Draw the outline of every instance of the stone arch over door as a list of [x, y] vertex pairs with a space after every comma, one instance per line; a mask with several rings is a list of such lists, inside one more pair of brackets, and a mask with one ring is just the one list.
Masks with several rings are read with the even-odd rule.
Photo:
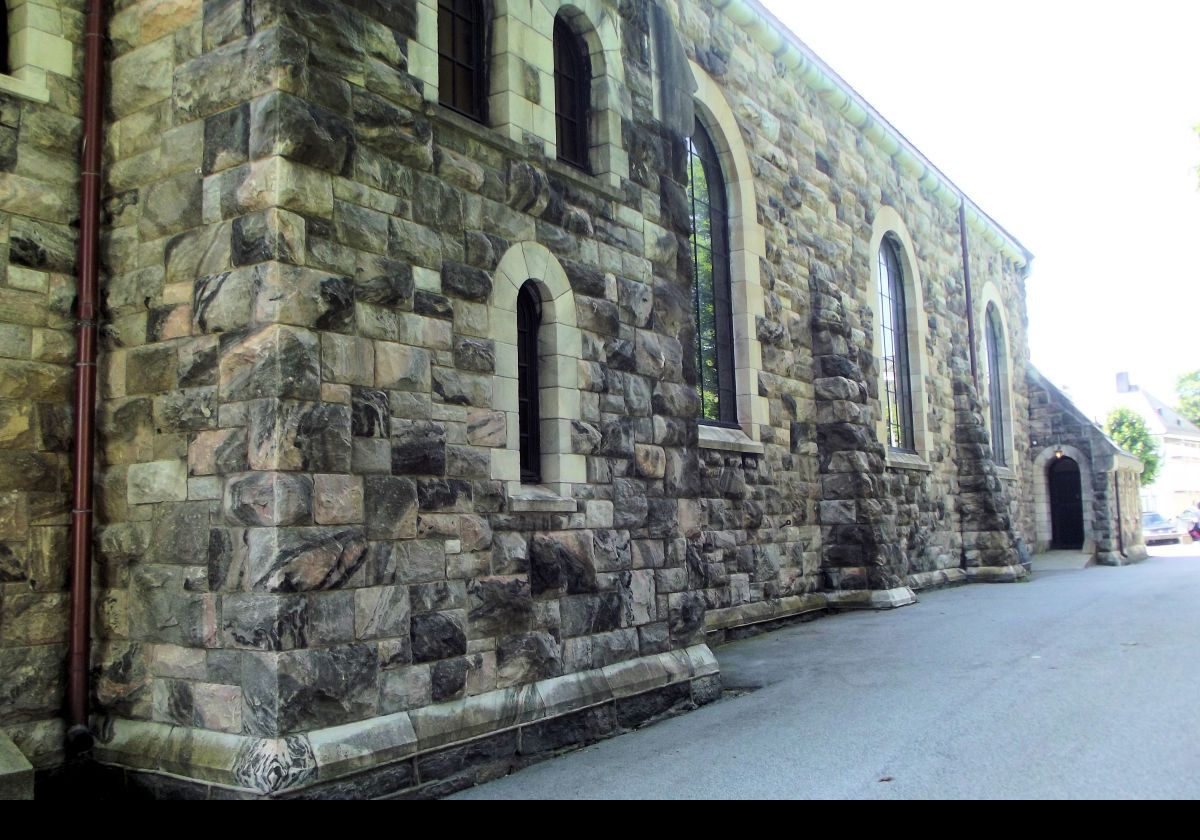
[[[1052, 446], [1043, 450], [1034, 461], [1034, 505], [1037, 551], [1042, 552], [1049, 550], [1053, 541], [1049, 479], [1049, 467], [1060, 447]], [[1065, 456], [1075, 461], [1079, 467], [1081, 485], [1084, 541], [1082, 551], [1089, 554], [1095, 552], [1095, 490], [1090, 458], [1078, 448], [1070, 445], [1062, 445], [1061, 450]]]
[[564, 269], [550, 251], [538, 243], [524, 242], [509, 247], [496, 269], [491, 302], [496, 368], [493, 380], [493, 411], [505, 413], [505, 445], [492, 451], [492, 479], [505, 482], [510, 494], [523, 492], [520, 478], [518, 402], [517, 299], [519, 290], [530, 281], [540, 296], [542, 311], [538, 339], [542, 480], [540, 487], [565, 499], [571, 499], [574, 484], [587, 482], [586, 457], [572, 452], [572, 424], [581, 418], [578, 372], [582, 349], [582, 334], [578, 328], [575, 298]]

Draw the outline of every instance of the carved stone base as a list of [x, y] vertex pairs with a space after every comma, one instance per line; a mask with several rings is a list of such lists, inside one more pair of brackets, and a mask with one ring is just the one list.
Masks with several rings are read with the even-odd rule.
[[919, 602], [915, 593], [909, 586], [885, 591], [875, 590], [841, 591], [827, 594], [830, 608], [845, 610], [857, 609], [874, 610], [887, 610], [908, 606]]
[[1029, 572], [1022, 565], [1010, 565], [1008, 566], [986, 566], [967, 568], [966, 573], [970, 583], [1012, 583], [1028, 578]]
[[94, 757], [99, 764], [120, 769], [123, 786], [164, 798], [375, 798], [396, 796], [437, 797], [494, 778], [559, 751], [610, 737], [652, 721], [717, 700], [722, 691], [717, 661], [706, 644], [640, 659], [448, 703], [277, 739], [264, 739], [142, 721], [111, 719], [100, 721]]
[[909, 587], [913, 590], [919, 592], [967, 584], [968, 580], [966, 572], [961, 569], [954, 568], [911, 574], [908, 578]]

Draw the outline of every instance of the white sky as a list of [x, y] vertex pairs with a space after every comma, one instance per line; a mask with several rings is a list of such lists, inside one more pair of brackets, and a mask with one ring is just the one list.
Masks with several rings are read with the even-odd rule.
[[1174, 405], [1176, 376], [1200, 367], [1197, 339], [1200, 316], [1200, 192], [1196, 191], [1200, 144], [1192, 127], [1200, 121], [1200, 2], [1146, 0], [1136, 3], [1009, 0], [1003, 4], [937, 0], [840, 0], [830, 3], [763, 0], [773, 12], [987, 212], [1036, 255], [1027, 289], [1032, 361], [1093, 416], [1101, 417], [1114, 393], [1116, 372], [1129, 370], [1134, 381]]

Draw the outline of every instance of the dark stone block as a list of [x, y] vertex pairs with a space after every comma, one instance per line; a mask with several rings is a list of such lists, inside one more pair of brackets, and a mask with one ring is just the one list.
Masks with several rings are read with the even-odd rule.
[[472, 487], [470, 482], [457, 479], [419, 479], [417, 483], [417, 491], [420, 510], [433, 512], [444, 511], [470, 511], [472, 507]]
[[434, 703], [446, 702], [462, 698], [465, 691], [468, 664], [465, 658], [438, 661], [434, 664], [432, 670], [432, 698]]
[[495, 353], [494, 342], [477, 338], [463, 337], [455, 341], [454, 352], [455, 365], [458, 369], [486, 373], [493, 373], [495, 369]]
[[372, 539], [396, 539], [411, 538], [416, 535], [417, 511], [417, 492], [415, 483], [410, 479], [400, 477], [371, 475], [364, 477], [364, 500], [367, 535]]
[[335, 114], [280, 91], [274, 91], [252, 105], [249, 150], [250, 158], [257, 159], [280, 155], [312, 167], [337, 174], [346, 174], [354, 145], [354, 135], [348, 122]]
[[447, 779], [479, 765], [491, 763], [498, 761], [509, 763], [517, 752], [518, 732], [514, 730], [417, 758], [419, 776], [424, 781]]
[[306, 788], [293, 792], [286, 792], [278, 798], [301, 800], [332, 799], [339, 800], [371, 800], [390, 795], [412, 787], [416, 784], [415, 762], [411, 758], [397, 763], [374, 769], [361, 774]]
[[482, 578], [471, 581], [468, 586], [468, 614], [472, 630], [481, 635], [510, 635], [530, 630], [533, 619], [533, 603], [529, 584], [521, 578]]
[[497, 650], [497, 664], [501, 686], [523, 685], [540, 680], [560, 676], [563, 671], [563, 665], [561, 648], [557, 640], [547, 632], [533, 632], [505, 638], [501, 640]]
[[453, 309], [449, 299], [441, 295], [424, 290], [416, 290], [414, 297], [414, 312], [421, 315], [447, 320], [453, 320]]
[[410, 474], [443, 475], [446, 470], [446, 435], [443, 425], [425, 421], [396, 420], [393, 424], [392, 461], [392, 472], [398, 475]]
[[628, 698], [620, 699], [615, 702], [617, 720], [622, 728], [631, 729], [640, 727], [663, 717], [694, 709], [691, 694], [691, 687], [689, 683], [682, 683], [668, 686], [654, 691]]
[[618, 728], [614, 704], [601, 706], [554, 718], [544, 722], [523, 727], [521, 731], [520, 751], [522, 755], [533, 756], [603, 740], [617, 733]]
[[492, 280], [487, 272], [457, 263], [447, 262], [443, 264], [442, 275], [442, 290], [448, 294], [468, 300], [479, 302], [486, 302], [490, 297], [492, 290]]
[[412, 269], [410, 265], [376, 255], [368, 255], [359, 261], [355, 277], [355, 299], [362, 302], [408, 310], [413, 308], [414, 300], [414, 283]]
[[413, 657], [415, 663], [432, 662], [466, 655], [466, 635], [461, 619], [453, 613], [428, 613], [430, 614], [413, 615], [411, 619], [411, 633]]
[[[206, 118], [204, 129], [204, 142], [203, 171], [206, 175], [245, 163], [249, 157], [250, 117], [249, 102]], [[209, 10], [206, 5], [206, 17]]]
[[364, 388], [354, 388], [352, 392], [351, 413], [351, 432], [354, 437], [388, 438], [390, 434], [390, 406], [388, 394], [384, 391]]

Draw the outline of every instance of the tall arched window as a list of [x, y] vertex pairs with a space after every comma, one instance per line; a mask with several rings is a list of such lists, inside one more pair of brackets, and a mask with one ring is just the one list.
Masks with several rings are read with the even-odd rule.
[[538, 333], [541, 321], [540, 297], [533, 281], [528, 281], [519, 289], [517, 300], [518, 411], [521, 482], [528, 484], [537, 484], [541, 482], [541, 442], [538, 368], [539, 364]]
[[998, 313], [994, 304], [989, 304], [986, 316], [986, 343], [988, 372], [989, 409], [991, 424], [991, 445], [995, 463], [1001, 466], [1007, 466], [1007, 455], [1005, 417], [1005, 348], [1003, 331]]
[[556, 128], [558, 159], [583, 170], [588, 171], [588, 116], [590, 95], [591, 75], [586, 48], [581, 38], [573, 32], [561, 15], [555, 18], [553, 34]]
[[878, 254], [879, 289], [880, 297], [879, 315], [881, 323], [882, 339], [883, 392], [880, 396], [887, 427], [889, 448], [906, 452], [915, 452], [911, 373], [909, 359], [905, 283], [896, 243], [889, 237], [884, 239]]
[[440, 103], [479, 122], [484, 119], [486, 57], [484, 49], [485, 21], [480, 0], [438, 0], [438, 41], [439, 63], [438, 91]]
[[688, 145], [688, 192], [692, 215], [693, 290], [697, 329], [696, 336], [697, 386], [701, 401], [701, 420], [736, 426], [737, 418], [732, 340], [732, 321], [728, 210], [726, 189], [717, 152], [710, 136], [698, 118]]

